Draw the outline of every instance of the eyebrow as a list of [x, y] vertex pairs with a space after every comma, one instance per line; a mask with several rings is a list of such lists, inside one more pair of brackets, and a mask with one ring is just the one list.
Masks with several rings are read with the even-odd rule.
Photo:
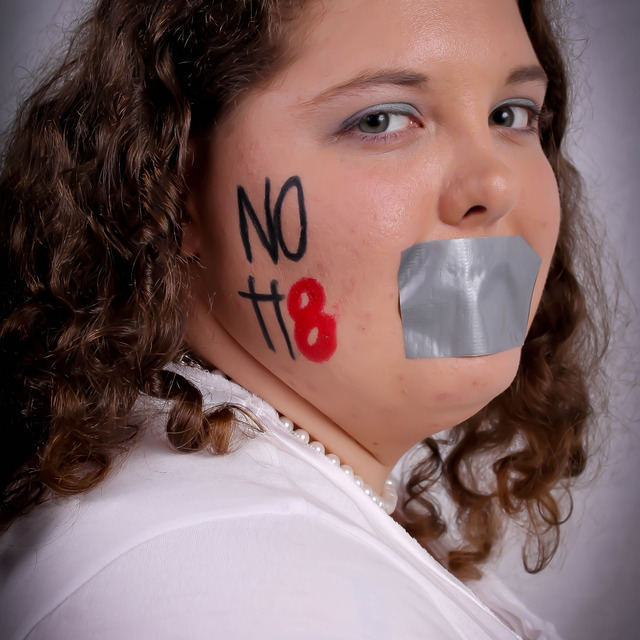
[[541, 66], [536, 64], [514, 68], [516, 69], [511, 70], [507, 77], [506, 84], [510, 85], [531, 82], [537, 82], [546, 86], [548, 83], [548, 76]]
[[321, 103], [331, 99], [340, 94], [351, 91], [356, 91], [372, 85], [390, 85], [405, 86], [421, 88], [426, 88], [429, 83], [428, 76], [422, 73], [406, 70], [398, 69], [400, 70], [387, 70], [367, 72], [358, 75], [348, 81], [329, 88], [323, 91], [302, 105], [304, 107], [314, 107]]
[[[312, 108], [323, 102], [327, 101], [342, 93], [363, 89], [373, 85], [390, 85], [414, 87], [423, 89], [429, 86], [429, 77], [425, 74], [409, 70], [397, 69], [399, 70], [387, 70], [364, 72], [345, 82], [326, 89], [301, 105], [304, 108]], [[507, 85], [521, 84], [529, 82], [537, 82], [546, 86], [549, 78], [541, 66], [534, 64], [515, 68], [510, 71], [506, 80]]]

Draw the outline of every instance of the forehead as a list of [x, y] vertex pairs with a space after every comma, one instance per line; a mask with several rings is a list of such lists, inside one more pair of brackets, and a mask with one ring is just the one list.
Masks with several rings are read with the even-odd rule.
[[535, 63], [536, 57], [521, 19], [516, 0], [387, 0], [322, 0], [308, 2], [305, 14], [294, 27], [296, 55], [291, 71], [302, 70], [306, 74], [313, 74], [315, 83], [338, 73], [355, 74], [367, 67], [399, 67], [449, 65], [454, 69], [458, 65], [477, 65], [502, 63], [509, 65]]

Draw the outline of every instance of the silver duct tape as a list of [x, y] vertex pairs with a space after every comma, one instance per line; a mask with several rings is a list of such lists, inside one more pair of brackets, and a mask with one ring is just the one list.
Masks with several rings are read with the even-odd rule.
[[525, 339], [533, 290], [542, 261], [522, 236], [503, 236], [430, 241], [417, 244], [402, 252], [398, 276], [401, 315], [406, 358], [458, 357], [487, 355], [522, 346]]

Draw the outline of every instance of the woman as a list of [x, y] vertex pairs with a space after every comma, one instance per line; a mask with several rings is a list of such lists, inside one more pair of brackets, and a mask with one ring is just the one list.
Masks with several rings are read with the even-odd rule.
[[[4, 427], [10, 445], [4, 448], [3, 561], [8, 569], [1, 616], [9, 637], [381, 637], [484, 638], [555, 637], [498, 586], [487, 607], [432, 558], [462, 579], [473, 578], [498, 541], [507, 516], [526, 523], [525, 561], [531, 571], [543, 568], [557, 547], [559, 525], [565, 515], [553, 491], [585, 467], [584, 437], [591, 406], [585, 378], [598, 358], [572, 261], [581, 254], [578, 179], [562, 153], [567, 103], [563, 65], [542, 2], [402, 0], [392, 10], [381, 0], [224, 2], [104, 0], [78, 32], [69, 56], [24, 106], [7, 149], [1, 184], [4, 290], [2, 338]], [[386, 478], [401, 455], [421, 440], [420, 458], [398, 489]], [[455, 542], [449, 539], [435, 496], [437, 482], [452, 503]], [[455, 425], [447, 443], [431, 436]]]

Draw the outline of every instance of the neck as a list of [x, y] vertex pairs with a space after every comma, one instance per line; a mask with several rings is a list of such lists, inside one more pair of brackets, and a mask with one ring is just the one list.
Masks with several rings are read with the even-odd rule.
[[335, 423], [266, 368], [241, 346], [213, 317], [209, 310], [195, 303], [190, 314], [187, 336], [188, 343], [195, 353], [206, 362], [222, 371], [237, 383], [269, 403], [281, 414], [292, 420], [296, 426], [308, 432], [313, 440], [321, 442], [325, 447], [327, 453], [334, 453], [377, 492], [381, 493], [392, 466], [382, 463], [366, 448]]

